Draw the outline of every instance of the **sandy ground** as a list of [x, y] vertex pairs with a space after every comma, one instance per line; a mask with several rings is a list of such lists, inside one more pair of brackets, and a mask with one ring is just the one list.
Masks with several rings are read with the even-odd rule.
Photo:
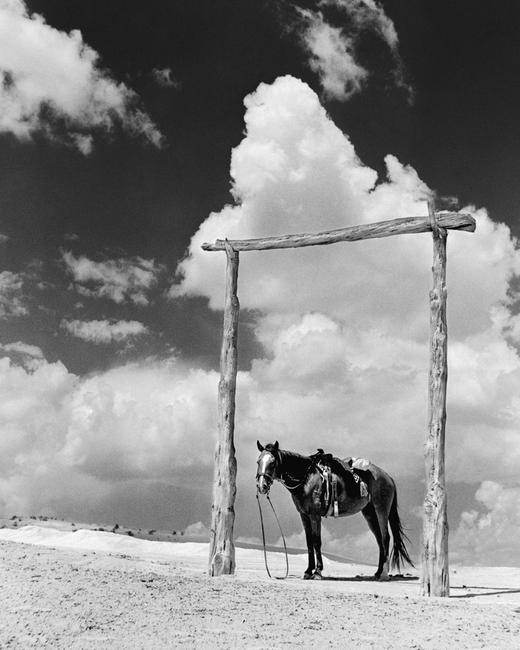
[[[290, 557], [290, 576], [286, 581], [267, 579], [260, 551], [237, 549], [237, 574], [233, 577], [207, 578], [207, 544], [144, 541], [103, 532], [81, 531], [73, 533], [35, 527], [0, 531], [0, 648], [348, 648], [520, 648], [520, 569], [498, 569], [454, 568], [451, 599], [427, 599], [419, 596], [417, 573], [384, 584], [368, 580], [371, 568], [327, 561], [325, 581], [301, 581], [306, 557]], [[275, 553], [270, 556], [273, 570], [282, 575], [283, 559]]]

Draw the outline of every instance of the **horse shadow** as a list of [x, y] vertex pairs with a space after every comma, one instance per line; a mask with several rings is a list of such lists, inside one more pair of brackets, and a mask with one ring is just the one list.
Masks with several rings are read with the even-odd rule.
[[[450, 586], [450, 598], [459, 599], [467, 599], [488, 596], [516, 594], [520, 594], [520, 589], [514, 588], [486, 587], [480, 586]], [[379, 582], [374, 576], [368, 575], [357, 575], [355, 576], [322, 576], [322, 581], [357, 582]], [[389, 582], [415, 582], [419, 581], [419, 577], [410, 575], [397, 574], [389, 576]], [[466, 593], [454, 594], [453, 592], [458, 590], [476, 590], [478, 593]], [[514, 611], [520, 612], [520, 608]]]
[[[354, 576], [322, 576], [322, 580], [327, 581], [362, 582], [379, 582], [379, 580], [372, 575], [358, 575]], [[395, 575], [390, 575], [388, 582], [407, 581], [417, 581], [420, 579], [416, 576], [408, 575], [397, 574]]]

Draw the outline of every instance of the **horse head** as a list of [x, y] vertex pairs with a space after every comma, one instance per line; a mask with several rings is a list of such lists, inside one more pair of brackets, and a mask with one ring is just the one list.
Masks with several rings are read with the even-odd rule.
[[280, 462], [279, 447], [278, 440], [273, 444], [269, 443], [265, 447], [257, 440], [257, 447], [260, 453], [257, 463], [257, 473], [256, 478], [257, 488], [260, 493], [264, 494], [268, 493], [272, 484], [275, 479], [279, 478], [279, 466]]

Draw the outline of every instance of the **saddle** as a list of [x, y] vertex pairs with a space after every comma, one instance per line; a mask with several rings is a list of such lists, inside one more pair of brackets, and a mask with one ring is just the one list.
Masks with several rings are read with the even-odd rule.
[[370, 497], [366, 483], [358, 472], [366, 473], [371, 462], [365, 459], [348, 457], [344, 459], [339, 459], [319, 448], [316, 453], [311, 456], [318, 472], [321, 474], [323, 483], [322, 500], [322, 516], [328, 517], [332, 515], [335, 517], [339, 517], [339, 510], [337, 488], [338, 472], [342, 473], [346, 479], [351, 478], [348, 482], [357, 493], [351, 496]]

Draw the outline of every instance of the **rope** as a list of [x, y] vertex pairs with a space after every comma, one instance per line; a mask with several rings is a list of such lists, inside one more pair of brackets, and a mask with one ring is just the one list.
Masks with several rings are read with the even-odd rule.
[[[256, 497], [259, 511], [261, 526], [264, 560], [267, 573], [270, 578], [273, 578], [269, 569], [267, 557], [264, 523], [262, 510], [259, 497], [259, 492], [257, 488]], [[284, 547], [286, 564], [286, 571], [284, 577], [275, 576], [276, 579], [282, 580], [288, 578], [289, 568], [288, 555], [286, 542], [280, 523], [273, 505], [267, 493], [266, 498], [270, 505], [274, 515], [282, 538]]]

